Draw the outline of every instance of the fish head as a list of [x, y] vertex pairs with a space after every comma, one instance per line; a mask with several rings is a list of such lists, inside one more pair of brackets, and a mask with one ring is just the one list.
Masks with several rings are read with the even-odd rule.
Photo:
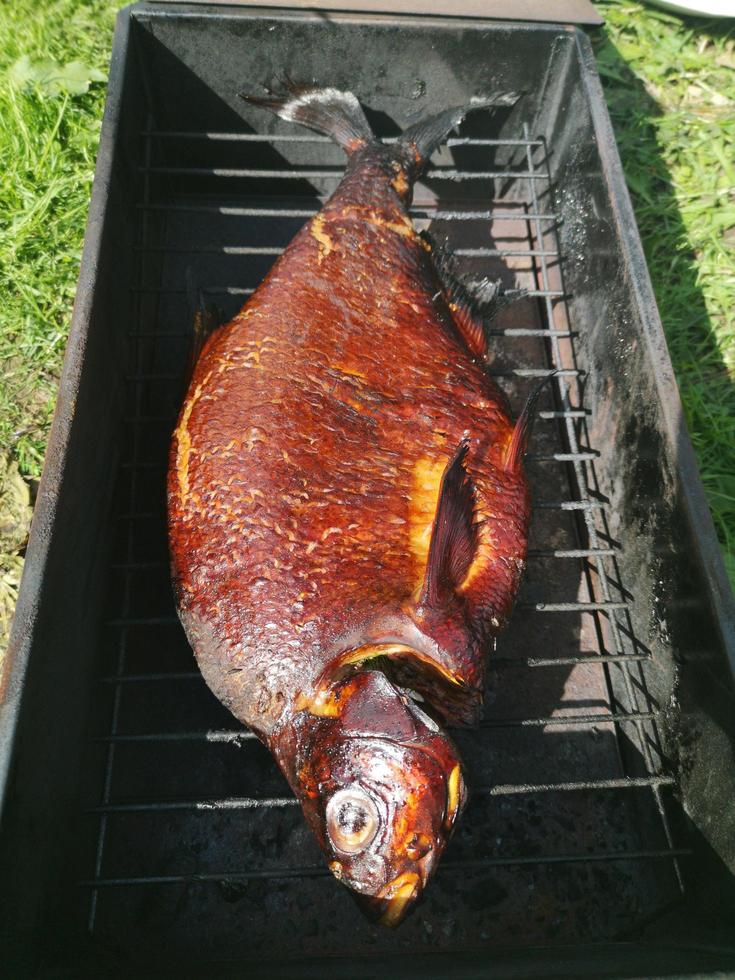
[[354, 892], [365, 912], [387, 926], [397, 926], [423, 890], [444, 849], [467, 797], [460, 759], [452, 742], [406, 693], [396, 687], [379, 671], [365, 671], [350, 678], [342, 687], [333, 716], [319, 719], [309, 744], [308, 757], [300, 772], [302, 806], [327, 858], [331, 872]]

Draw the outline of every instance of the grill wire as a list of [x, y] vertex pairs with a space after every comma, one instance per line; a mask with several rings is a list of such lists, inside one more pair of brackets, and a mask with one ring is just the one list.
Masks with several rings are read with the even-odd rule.
[[[520, 140], [453, 137], [449, 149], [501, 152], [503, 163], [497, 167], [433, 166], [426, 183], [453, 194], [476, 181], [509, 189], [500, 202], [451, 205], [418, 195], [411, 214], [420, 222], [458, 229], [502, 226], [519, 229], [509, 247], [453, 247], [454, 254], [482, 272], [491, 261], [526, 272], [526, 306], [538, 319], [493, 328], [498, 345], [517, 341], [536, 354], [535, 363], [514, 357], [509, 345], [489, 370], [508, 391], [515, 406], [536, 380], [554, 374], [539, 416], [528, 464], [567, 493], [560, 499], [535, 498], [532, 526], [543, 528], [546, 521], [565, 520], [563, 539], [531, 541], [527, 578], [509, 635], [523, 619], [576, 616], [590, 624], [578, 635], [596, 639], [591, 649], [567, 654], [540, 649], [505, 655], [505, 635], [489, 658], [490, 685], [523, 691], [535, 670], [567, 668], [593, 678], [590, 690], [607, 692], [605, 699], [570, 711], [572, 698], [540, 714], [501, 716], [491, 702], [479, 732], [469, 735], [476, 745], [492, 734], [510, 738], [541, 732], [547, 740], [566, 731], [592, 741], [602, 728], [605, 760], [613, 739], [617, 772], [600, 776], [593, 751], [585, 748], [573, 778], [523, 778], [522, 763], [515, 782], [489, 780], [473, 787], [477, 806], [519, 798], [542, 807], [544, 798], [649, 795], [657, 819], [638, 847], [591, 847], [588, 834], [577, 840], [574, 827], [549, 851], [537, 848], [466, 857], [447, 855], [437, 877], [546, 865], [563, 875], [569, 868], [627, 862], [666, 864], [678, 890], [683, 889], [678, 858], [688, 852], [674, 845], [665, 794], [674, 781], [665, 771], [657, 728], [658, 709], [647, 692], [642, 666], [651, 656], [636, 638], [630, 613], [631, 599], [621, 586], [616, 543], [609, 532], [607, 506], [594, 470], [599, 454], [587, 439], [591, 410], [582, 402], [585, 372], [578, 367], [564, 288], [547, 147], [526, 128]], [[105, 626], [109, 640], [98, 686], [107, 699], [107, 725], [92, 738], [103, 774], [84, 814], [93, 823], [96, 843], [90, 872], [79, 882], [89, 893], [88, 930], [95, 933], [102, 905], [123, 889], [183, 886], [330, 877], [324, 865], [242, 868], [241, 854], [215, 868], [142, 867], [108, 859], [108, 847], [120, 820], [147, 813], [163, 821], [174, 812], [221, 814], [294, 808], [291, 792], [239, 795], [217, 794], [171, 798], [157, 795], [155, 771], [135, 796], [118, 785], [122, 752], [180, 746], [182, 768], [192, 747], [207, 745], [225, 753], [254, 743], [254, 735], [221, 718], [222, 726], [197, 729], [166, 724], [167, 703], [190, 698], [213, 701], [191, 659], [173, 655], [141, 663], [141, 650], [184, 646], [169, 589], [153, 612], [148, 577], [167, 579], [164, 497], [166, 449], [183, 389], [189, 338], [188, 288], [183, 269], [199, 255], [242, 257], [241, 269], [254, 257], [275, 259], [294, 232], [277, 245], [209, 240], [182, 243], [167, 231], [179, 221], [216, 219], [215, 227], [246, 237], [252, 222], [302, 222], [318, 211], [319, 201], [269, 198], [264, 202], [211, 197], [196, 191], [196, 181], [266, 179], [272, 184], [297, 178], [337, 182], [340, 166], [267, 168], [169, 166], [166, 145], [269, 144], [274, 147], [329, 142], [309, 135], [263, 137], [254, 133], [175, 133], [156, 130], [149, 118], [142, 140], [141, 199], [138, 208], [137, 282], [131, 290], [131, 321], [125, 426], [126, 457], [120, 462], [116, 544], [110, 570], [112, 611]], [[203, 280], [201, 291], [233, 312], [255, 286]], [[575, 584], [574, 594], [544, 596], [544, 570], [559, 564], [577, 571], [561, 579]], [[173, 256], [179, 278], [162, 274]], [[194, 191], [177, 194], [178, 180]], [[493, 828], [480, 831], [491, 842]]]

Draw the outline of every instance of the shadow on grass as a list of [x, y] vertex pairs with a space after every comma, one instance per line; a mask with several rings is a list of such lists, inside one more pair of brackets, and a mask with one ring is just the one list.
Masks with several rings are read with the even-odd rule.
[[[731, 582], [735, 584], [735, 385], [721, 353], [724, 324], [716, 329], [708, 311], [701, 283], [701, 258], [679, 208], [685, 188], [681, 187], [678, 195], [667, 161], [663, 122], [666, 112], [617, 49], [610, 30], [602, 27], [593, 37], [594, 49], [662, 320], [685, 411], [686, 419]], [[699, 21], [689, 17], [684, 23], [706, 39], [715, 41], [734, 34], [728, 22]], [[688, 178], [692, 188], [692, 199], [702, 211], [718, 208], [714, 194], [708, 199], [703, 183], [698, 185], [696, 172]], [[702, 158], [692, 155], [692, 167]]]

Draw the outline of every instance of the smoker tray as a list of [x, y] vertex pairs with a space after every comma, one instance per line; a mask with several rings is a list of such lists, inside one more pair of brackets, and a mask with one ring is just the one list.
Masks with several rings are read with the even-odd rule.
[[[187, 968], [189, 975], [250, 968], [288, 976], [453, 975], [628, 975], [625, 971], [700, 972], [735, 964], [732, 946], [732, 758], [727, 727], [735, 716], [728, 653], [731, 602], [682, 423], [672, 439], [671, 421], [679, 407], [586, 38], [567, 28], [386, 18], [138, 6], [121, 13], [75, 320], [16, 624], [6, 717], [20, 706], [2, 835], [5, 928], [19, 970], [78, 976]], [[490, 654], [485, 717], [478, 730], [453, 732], [469, 770], [473, 799], [419, 910], [393, 933], [369, 924], [327, 870], [287, 786], [265, 749], [208, 693], [176, 617], [168, 576], [164, 486], [168, 443], [184, 389], [196, 292], [229, 316], [235, 313], [303, 222], [313, 215], [341, 177], [344, 157], [330, 142], [237, 102], [235, 94], [286, 72], [353, 90], [366, 102], [377, 133], [389, 137], [428, 112], [495, 87], [526, 90], [515, 110], [474, 115], [448, 142], [415, 192], [413, 219], [452, 249], [466, 272], [500, 277], [520, 298], [494, 325], [490, 369], [517, 412], [539, 378], [555, 373], [541, 401], [527, 465], [534, 501], [528, 568], [511, 625]]]

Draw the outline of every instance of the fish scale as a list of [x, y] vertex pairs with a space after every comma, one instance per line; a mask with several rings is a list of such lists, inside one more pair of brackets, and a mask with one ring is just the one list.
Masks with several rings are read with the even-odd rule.
[[[467, 292], [446, 275], [406, 214], [410, 189], [433, 148], [472, 106], [433, 117], [388, 148], [374, 139], [354, 95], [328, 90], [300, 90], [256, 102], [330, 135], [349, 153], [345, 178], [322, 210], [300, 230], [239, 314], [207, 338], [196, 363], [172, 443], [168, 493], [173, 578], [180, 616], [206, 681], [221, 701], [268, 745], [297, 796], [335, 875], [362, 897], [365, 908], [391, 926], [399, 922], [433, 871], [467, 795], [460, 761], [453, 743], [405, 690], [424, 697], [432, 714], [449, 722], [472, 723], [480, 710], [488, 640], [507, 622], [523, 569], [530, 502], [520, 461], [527, 434], [527, 414], [516, 425], [476, 351], [477, 329], [468, 337]], [[347, 843], [362, 835], [358, 850]]]

